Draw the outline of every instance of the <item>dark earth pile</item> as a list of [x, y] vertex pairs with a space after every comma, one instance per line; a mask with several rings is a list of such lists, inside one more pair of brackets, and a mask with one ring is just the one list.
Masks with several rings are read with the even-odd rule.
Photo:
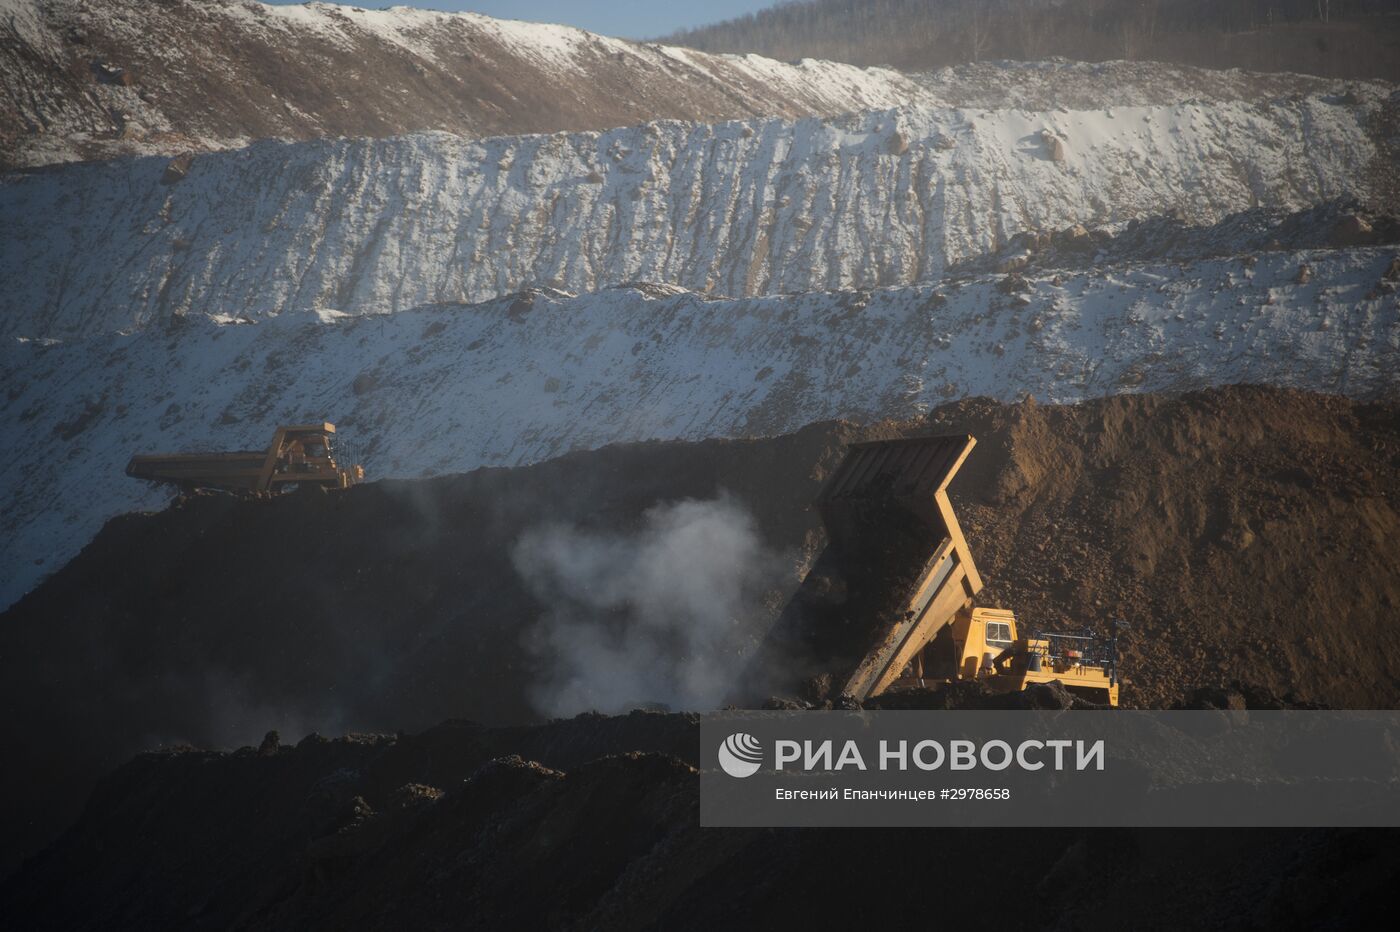
[[[287, 497], [267, 504], [199, 497], [162, 513], [114, 519], [78, 558], [0, 618], [0, 700], [9, 766], [0, 781], [7, 858], [33, 851], [74, 815], [96, 778], [142, 748], [179, 742], [221, 747], [253, 741], [271, 726], [285, 733], [420, 730], [449, 717], [505, 724], [533, 720], [527, 686], [538, 671], [524, 644], [543, 608], [514, 573], [509, 549], [522, 530], [552, 520], [615, 530], [633, 528], [655, 502], [729, 492], [753, 512], [760, 534], [795, 567], [821, 546], [818, 521], [807, 505], [852, 438], [972, 432], [980, 441], [950, 492], [988, 587], [979, 602], [1011, 608], [1031, 629], [1074, 630], [1121, 615], [1131, 627], [1122, 643], [1125, 705], [1168, 708], [1190, 689], [1238, 680], [1336, 707], [1400, 706], [1400, 515], [1400, 406], [1285, 391], [1235, 387], [1175, 397], [1119, 397], [1068, 408], [969, 400], [937, 410], [924, 422], [855, 427], [828, 423], [768, 441], [635, 444], [575, 455], [522, 470], [490, 470], [420, 482], [373, 483], [340, 495]], [[772, 613], [754, 619], [742, 638], [757, 643]]]
[[[455, 716], [499, 724], [536, 720], [527, 692], [534, 674], [525, 635], [542, 610], [512, 567], [511, 544], [524, 530], [554, 521], [622, 531], [641, 525], [645, 509], [662, 500], [715, 497], [724, 489], [748, 505], [763, 539], [797, 549], [817, 527], [805, 505], [855, 429], [826, 423], [773, 441], [622, 445], [517, 470], [491, 470], [415, 482], [378, 482], [327, 496], [292, 495], [270, 502], [242, 502], [222, 496], [195, 497], [159, 514], [115, 518], [77, 558], [0, 618], [0, 733], [10, 754], [40, 768], [5, 768], [0, 778], [0, 834], [9, 855], [33, 849], [73, 815], [95, 779], [139, 750], [166, 742], [235, 747], [277, 727], [285, 733], [418, 730]], [[753, 640], [761, 636], [766, 618], [754, 620]]]
[[1131, 629], [1121, 644], [1125, 704], [1165, 708], [1187, 687], [1241, 680], [1340, 708], [1393, 708], [1400, 704], [1400, 480], [1400, 408], [1393, 404], [1359, 404], [1328, 396], [1240, 387], [1174, 397], [1134, 396], [1074, 407], [1004, 406], [975, 402], [933, 412], [936, 429], [969, 430], [982, 441], [951, 492], [987, 586], [978, 601], [1010, 607], [1033, 626], [1065, 631], [1122, 616]]
[[769, 831], [698, 828], [698, 776], [687, 759], [698, 743], [694, 717], [640, 712], [617, 718], [589, 716], [542, 726], [494, 729], [451, 722], [416, 736], [310, 737], [289, 748], [274, 738], [233, 753], [181, 750], [143, 754], [103, 781], [76, 827], [0, 889], [0, 911], [25, 929], [364, 929], [377, 928], [677, 929], [830, 927], [938, 922], [972, 927], [1073, 929], [1114, 928], [1130, 915], [1135, 928], [1355, 928], [1398, 879], [1393, 833], [1370, 831], [846, 830]]

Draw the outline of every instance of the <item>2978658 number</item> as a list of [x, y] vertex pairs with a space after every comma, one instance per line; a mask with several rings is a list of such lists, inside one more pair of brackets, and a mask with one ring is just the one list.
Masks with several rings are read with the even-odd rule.
[[1010, 798], [1010, 789], [1003, 787], [998, 788], [951, 788], [945, 791], [944, 798], [952, 800], [1005, 800]]

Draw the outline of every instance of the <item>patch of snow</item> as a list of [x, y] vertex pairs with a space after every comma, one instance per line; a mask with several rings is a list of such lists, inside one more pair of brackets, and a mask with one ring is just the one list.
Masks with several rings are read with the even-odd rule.
[[[518, 465], [619, 441], [775, 434], [831, 417], [865, 420], [915, 415], [947, 400], [974, 394], [1065, 402], [1125, 391], [1171, 391], [1238, 382], [1267, 383], [1374, 399], [1400, 393], [1400, 314], [1396, 297], [1375, 289], [1394, 253], [1373, 249], [1262, 253], [1251, 269], [1238, 259], [1120, 265], [1078, 274], [1029, 275], [1024, 293], [1008, 297], [994, 276], [962, 284], [722, 300], [641, 284], [576, 297], [544, 289], [475, 306], [438, 306], [373, 317], [294, 309], [248, 326], [192, 317], [172, 326], [51, 343], [13, 340], [0, 349], [0, 435], [0, 492], [7, 504], [0, 521], [0, 604], [9, 604], [78, 551], [108, 518], [129, 510], [158, 507], [168, 495], [123, 475], [124, 464], [136, 452], [261, 448], [278, 424], [331, 419], [362, 452], [371, 479]], [[1303, 262], [1314, 270], [1308, 284], [1295, 282]]]
[[[759, 120], [713, 124], [662, 122], [604, 132], [468, 139], [439, 132], [386, 139], [257, 144], [241, 150], [200, 155], [177, 185], [163, 184], [164, 159], [126, 159], [9, 177], [0, 183], [0, 273], [11, 285], [0, 294], [0, 335], [66, 337], [139, 327], [188, 313], [257, 316], [297, 307], [331, 306], [357, 313], [392, 312], [427, 303], [481, 301], [538, 284], [585, 292], [635, 280], [670, 283], [700, 292], [735, 296], [934, 282], [952, 264], [996, 253], [1018, 232], [1120, 224], [1175, 211], [1202, 225], [1254, 206], [1292, 211], [1351, 194], [1363, 198], [1375, 149], [1357, 110], [1312, 96], [1260, 105], [1121, 107], [1113, 120], [1103, 111], [1001, 111], [974, 116], [963, 110], [900, 108], [831, 119]], [[1045, 132], [1063, 139], [1063, 161], [1050, 158]]]

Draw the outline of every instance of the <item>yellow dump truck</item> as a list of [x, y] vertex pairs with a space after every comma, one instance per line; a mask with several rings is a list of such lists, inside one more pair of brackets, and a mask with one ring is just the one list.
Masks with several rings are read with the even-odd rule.
[[1016, 691], [1031, 684], [1056, 681], [1090, 701], [1115, 707], [1118, 703], [1116, 623], [1107, 635], [1022, 633], [1011, 610], [972, 605], [984, 585], [948, 498], [947, 488], [977, 442], [971, 435], [854, 443], [815, 501], [829, 541], [777, 624], [784, 650], [816, 669], [839, 672], [832, 688], [860, 701], [890, 690], [931, 686], [956, 680], [978, 680], [994, 691]]
[[268, 448], [257, 451], [139, 455], [131, 457], [125, 473], [135, 478], [174, 485], [185, 491], [210, 490], [254, 494], [274, 494], [293, 488], [312, 486], [344, 489], [364, 479], [363, 466], [351, 463], [343, 465], [336, 458], [334, 446], [335, 426], [330, 421], [316, 424], [278, 427]]

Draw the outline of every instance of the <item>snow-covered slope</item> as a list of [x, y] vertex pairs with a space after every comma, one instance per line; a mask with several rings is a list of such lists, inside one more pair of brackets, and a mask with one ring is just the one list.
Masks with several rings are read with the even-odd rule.
[[597, 129], [660, 118], [711, 120], [764, 115], [800, 116], [932, 101], [932, 95], [917, 81], [893, 71], [814, 61], [786, 64], [755, 56], [720, 56], [599, 36], [573, 28], [399, 7], [379, 11], [320, 3], [292, 6], [223, 0], [0, 0], [0, 166], [32, 165], [121, 154], [222, 148], [256, 138], [355, 135], [382, 136], [430, 128], [471, 135]]
[[710, 55], [693, 50], [610, 39], [571, 28], [398, 7], [381, 11], [319, 3], [294, 6], [227, 0], [0, 0], [0, 168], [120, 155], [228, 148], [252, 139], [391, 135], [431, 129], [475, 136], [608, 128], [656, 119], [724, 120], [761, 116], [825, 115], [909, 105], [1096, 109], [1109, 106], [1271, 98], [1344, 91], [1338, 82], [1298, 75], [1218, 72], [1150, 63], [979, 63], [916, 76], [814, 60], [786, 63], [755, 56]]
[[164, 184], [165, 159], [126, 159], [9, 177], [0, 187], [0, 277], [0, 334], [54, 338], [130, 328], [188, 313], [258, 316], [330, 305], [362, 313], [393, 311], [425, 303], [481, 301], [537, 284], [581, 292], [635, 280], [666, 282], [702, 292], [736, 296], [936, 281], [948, 264], [994, 251], [1018, 232], [1115, 223], [1175, 211], [1198, 223], [1251, 207], [1301, 208], [1342, 195], [1368, 196], [1377, 149], [1366, 129], [1378, 98], [1350, 102], [1316, 96], [1261, 104], [1223, 103], [1039, 112], [903, 108], [832, 119], [764, 120], [706, 125], [666, 122], [604, 132], [469, 139], [443, 134], [288, 144], [272, 142], [196, 157], [183, 180]]
[[[166, 496], [122, 474], [132, 452], [260, 447], [279, 423], [329, 418], [359, 445], [372, 478], [408, 476], [532, 462], [573, 449], [644, 438], [698, 438], [788, 431], [820, 418], [908, 416], [946, 399], [971, 394], [1064, 401], [1123, 391], [1160, 391], [1249, 380], [1376, 398], [1400, 391], [1400, 322], [1394, 288], [1381, 285], [1394, 256], [1391, 249], [1358, 249], [1114, 267], [1026, 279], [990, 277], [963, 284], [716, 301], [669, 287], [640, 286], [575, 297], [542, 291], [469, 307], [437, 307], [364, 318], [323, 311], [245, 323], [194, 318], [128, 335], [105, 335], [51, 345], [12, 342], [1, 351], [0, 494], [6, 503], [0, 528], [0, 604], [7, 604], [77, 551], [108, 516], [161, 503]], [[1310, 281], [1298, 284], [1301, 265], [1310, 265]]]
[[765, 116], [826, 115], [910, 105], [1095, 109], [1132, 103], [1162, 105], [1186, 101], [1259, 100], [1283, 96], [1343, 92], [1338, 82], [1296, 75], [1262, 75], [1127, 62], [966, 65], [922, 76], [809, 60], [789, 64], [755, 56], [710, 55], [693, 50], [612, 39], [565, 27], [398, 7], [381, 11], [319, 3], [294, 6], [228, 0], [0, 0], [0, 167], [40, 165], [76, 159], [227, 148], [254, 139], [392, 135], [428, 129], [477, 136], [607, 128], [658, 119], [721, 120]]
[[[7, 604], [80, 548], [105, 518], [165, 498], [121, 474], [132, 451], [261, 446], [279, 422], [329, 417], [359, 441], [377, 478], [530, 462], [580, 447], [648, 437], [704, 437], [792, 430], [817, 418], [902, 416], [963, 393], [1072, 399], [1108, 392], [1258, 380], [1368, 396], [1395, 393], [1400, 343], [1386, 251], [1266, 252], [1256, 264], [1200, 257], [1221, 237], [1201, 232], [1143, 245], [1143, 237], [1249, 210], [1264, 218], [1349, 196], [1393, 208], [1400, 97], [1391, 86], [1117, 63], [976, 64], [921, 77], [823, 62], [784, 63], [612, 40], [567, 28], [416, 10], [269, 6], [245, 0], [0, 0], [0, 166], [28, 168], [0, 177], [0, 495], [0, 604]], [[1031, 233], [1075, 226], [1073, 269], [1031, 274], [1028, 292], [1011, 280], [941, 280], [997, 265]], [[1352, 244], [1394, 239], [1390, 226]], [[1113, 240], [1103, 232], [1152, 217]]]

